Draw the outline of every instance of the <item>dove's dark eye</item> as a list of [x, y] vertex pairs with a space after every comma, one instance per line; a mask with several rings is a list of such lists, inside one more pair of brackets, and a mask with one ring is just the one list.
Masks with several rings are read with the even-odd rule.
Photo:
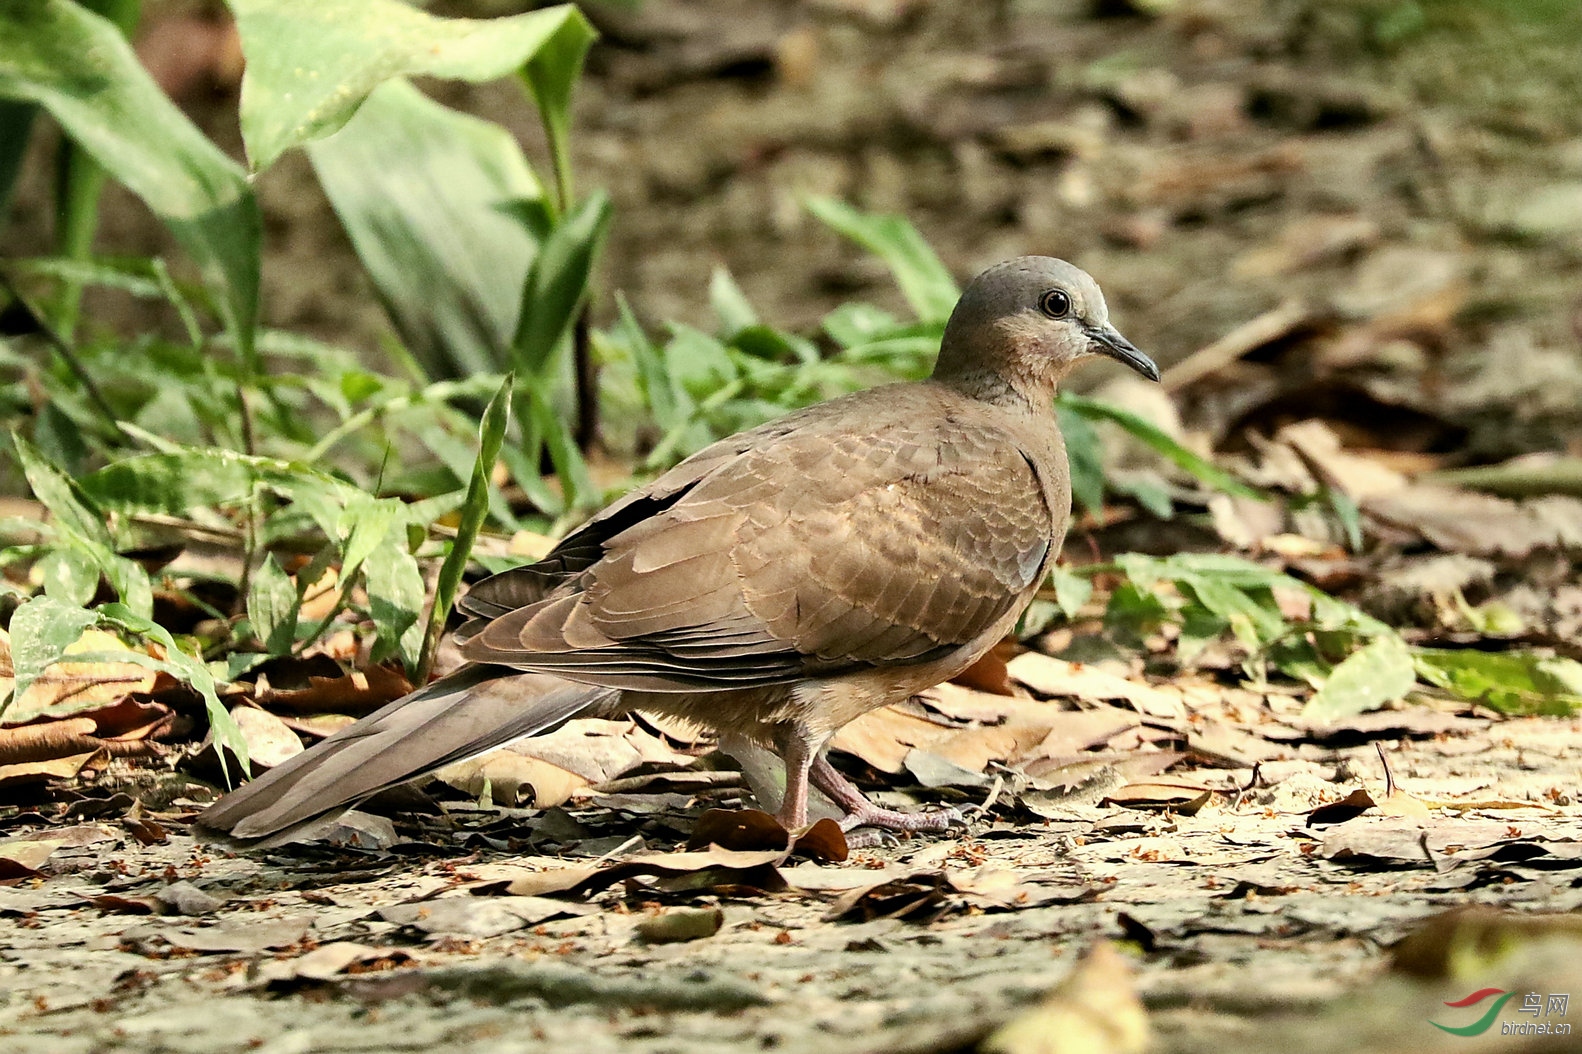
[[1055, 289], [1044, 293], [1040, 300], [1040, 308], [1048, 316], [1055, 319], [1064, 318], [1070, 314], [1072, 307], [1071, 297], [1064, 290]]

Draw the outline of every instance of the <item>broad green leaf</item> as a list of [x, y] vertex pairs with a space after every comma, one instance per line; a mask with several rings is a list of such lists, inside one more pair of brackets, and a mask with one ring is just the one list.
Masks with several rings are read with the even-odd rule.
[[539, 199], [544, 191], [512, 136], [498, 125], [445, 108], [399, 79], [375, 90], [344, 129], [307, 149], [317, 175], [404, 344], [422, 364], [429, 380], [502, 372], [521, 309], [525, 277], [538, 250], [538, 238], [504, 211], [510, 204]]
[[751, 359], [743, 364], [744, 369], [761, 367], [764, 359], [776, 369], [764, 371], [766, 378], [780, 376], [792, 382], [788, 389], [795, 392], [799, 386], [794, 383], [800, 375], [785, 373], [778, 368], [788, 359], [805, 364], [817, 362], [819, 356], [816, 346], [804, 338], [761, 324], [756, 324], [737, 330], [729, 341], [730, 346], [746, 354]]
[[1336, 666], [1323, 685], [1304, 707], [1303, 716], [1309, 720], [1328, 722], [1366, 712], [1403, 697], [1416, 684], [1416, 673], [1410, 649], [1397, 634], [1388, 633], [1378, 637]]
[[512, 341], [513, 363], [526, 383], [539, 384], [550, 375], [556, 349], [565, 346], [577, 315], [588, 293], [591, 274], [606, 235], [611, 215], [610, 199], [600, 190], [563, 216], [540, 246], [523, 283], [516, 333]]
[[1478, 702], [1505, 713], [1517, 714], [1572, 715], [1582, 709], [1582, 663], [1562, 657], [1546, 657], [1527, 652], [1489, 652], [1419, 648], [1415, 652], [1417, 671], [1426, 681], [1468, 700]]
[[252, 169], [263, 170], [286, 151], [341, 129], [372, 90], [393, 77], [422, 75], [475, 82], [492, 80], [522, 69], [545, 47], [551, 48], [551, 66], [538, 77], [546, 93], [560, 90], [554, 76], [567, 61], [574, 42], [592, 33], [586, 21], [574, 7], [565, 5], [503, 18], [477, 20], [439, 18], [396, 0], [227, 0], [236, 18], [247, 63], [242, 85], [241, 127]]
[[246, 361], [251, 361], [257, 313], [261, 217], [243, 170], [206, 139], [156, 85], [114, 24], [67, 0], [0, 0], [0, 97], [36, 103], [49, 112], [78, 146], [158, 214], [198, 265], [207, 282], [220, 293], [226, 320]]
[[[167, 630], [122, 604], [108, 604], [99, 609], [100, 618], [128, 632], [149, 638], [162, 646], [166, 654], [163, 663], [142, 663], [163, 669], [189, 684], [203, 699], [216, 742], [223, 744], [239, 759], [245, 771], [250, 770], [250, 760], [245, 740], [235, 721], [219, 700], [213, 675], [202, 660], [180, 650]], [[224, 752], [218, 751], [222, 774], [228, 781]]]
[[49, 508], [62, 535], [62, 540], [96, 563], [104, 576], [126, 604], [141, 613], [152, 612], [152, 588], [146, 571], [137, 563], [119, 555], [101, 513], [77, 484], [45, 461], [33, 446], [19, 436], [13, 435], [13, 443], [35, 496]]
[[258, 485], [268, 483], [289, 486], [305, 479], [317, 480], [322, 487], [346, 487], [331, 477], [301, 464], [211, 448], [196, 448], [173, 452], [144, 455], [123, 459], [83, 478], [81, 488], [105, 509], [125, 513], [158, 513], [178, 516], [198, 507], [236, 505], [247, 500]]
[[489, 510], [490, 477], [509, 423], [509, 412], [513, 397], [514, 375], [508, 375], [487, 407], [480, 425], [480, 449], [472, 471], [455, 539], [438, 575], [435, 597], [426, 629], [416, 679], [419, 684], [425, 680], [467, 564], [470, 552]]
[[278, 563], [273, 554], [269, 554], [251, 577], [246, 604], [248, 617], [255, 635], [263, 644], [269, 656], [289, 655], [294, 645], [301, 602], [300, 590]]
[[113, 548], [113, 541], [105, 524], [104, 515], [76, 482], [70, 479], [47, 460], [35, 446], [14, 433], [12, 440], [26, 478], [36, 498], [50, 510], [60, 528], [71, 537], [97, 544], [107, 549]]
[[14, 681], [12, 695], [0, 707], [0, 715], [16, 700], [22, 697], [37, 678], [51, 665], [60, 660], [66, 649], [77, 641], [85, 630], [98, 622], [98, 616], [93, 612], [49, 596], [40, 596], [31, 599], [17, 608], [11, 619], [9, 630]]
[[1055, 566], [1049, 570], [1049, 580], [1055, 591], [1055, 599], [1062, 613], [1069, 619], [1076, 619], [1093, 593], [1093, 584], [1090, 578], [1072, 573], [1061, 567]]
[[37, 568], [46, 595], [63, 603], [86, 608], [97, 592], [101, 577], [99, 564], [85, 553], [68, 547], [60, 547], [49, 552], [38, 561]]
[[424, 584], [421, 571], [410, 551], [392, 540], [369, 554], [363, 565], [364, 584], [368, 595], [369, 611], [377, 635], [371, 656], [372, 661], [380, 663], [392, 655], [398, 656], [406, 670], [415, 674], [423, 646], [424, 628], [420, 621], [424, 602]]
[[1145, 418], [1111, 404], [1062, 391], [1057, 396], [1057, 406], [1090, 420], [1109, 420], [1119, 425], [1133, 436], [1206, 484], [1227, 493], [1266, 501], [1266, 495], [1242, 482], [1185, 447]]
[[953, 278], [924, 239], [908, 221], [899, 216], [866, 214], [834, 198], [810, 195], [803, 202], [812, 214], [836, 231], [879, 256], [891, 270], [903, 295], [919, 318], [925, 321], [941, 321], [949, 317], [961, 292]]
[[678, 397], [694, 404], [709, 398], [739, 377], [739, 371], [722, 343], [706, 333], [683, 324], [674, 324], [672, 337], [664, 349], [665, 370]]

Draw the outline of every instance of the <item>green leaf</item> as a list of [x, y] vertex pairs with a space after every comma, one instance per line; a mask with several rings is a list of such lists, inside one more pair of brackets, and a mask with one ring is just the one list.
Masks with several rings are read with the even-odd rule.
[[1582, 663], [1567, 658], [1539, 656], [1531, 652], [1490, 652], [1417, 648], [1415, 654], [1417, 672], [1428, 682], [1468, 700], [1481, 703], [1506, 714], [1568, 716], [1582, 710]]
[[261, 171], [286, 151], [343, 127], [370, 92], [392, 77], [418, 75], [483, 83], [519, 70], [548, 45], [564, 58], [563, 33], [575, 38], [591, 32], [581, 14], [570, 4], [503, 18], [480, 20], [439, 18], [395, 0], [227, 0], [236, 18], [247, 63], [242, 85], [241, 126], [252, 168]]
[[1068, 458], [1072, 496], [1085, 510], [1096, 513], [1102, 509], [1105, 483], [1100, 442], [1096, 431], [1086, 418], [1059, 406], [1058, 419]]
[[113, 548], [113, 541], [104, 521], [104, 515], [76, 482], [68, 478], [45, 459], [39, 450], [20, 436], [13, 433], [12, 440], [27, 481], [37, 499], [49, 509], [61, 529], [73, 538], [93, 543], [108, 549]]
[[707, 399], [738, 378], [739, 372], [724, 344], [708, 334], [683, 324], [674, 324], [672, 337], [664, 349], [665, 371], [675, 388], [676, 394], [693, 404]]
[[246, 603], [248, 617], [254, 632], [270, 656], [282, 656], [290, 653], [294, 645], [302, 597], [299, 588], [279, 565], [273, 554], [269, 554], [252, 576]]
[[93, 599], [98, 589], [101, 578], [99, 564], [84, 553], [74, 549], [62, 547], [52, 550], [39, 560], [36, 568], [42, 579], [44, 592], [51, 598], [79, 607], [86, 607]]
[[523, 287], [516, 333], [512, 341], [513, 362], [525, 381], [537, 385], [548, 376], [557, 348], [563, 347], [587, 294], [592, 270], [605, 239], [612, 211], [608, 195], [599, 190], [563, 217], [542, 244], [529, 269]]
[[664, 433], [686, 423], [690, 415], [690, 405], [682, 405], [685, 396], [670, 375], [665, 357], [643, 331], [624, 296], [617, 294], [619, 321], [617, 332], [632, 355], [643, 394], [656, 423]]
[[1401, 698], [1416, 685], [1416, 672], [1411, 651], [1399, 635], [1388, 633], [1378, 637], [1340, 663], [1303, 709], [1303, 716], [1309, 720], [1328, 722], [1369, 711]]
[[550, 148], [552, 163], [556, 176], [558, 213], [566, 213], [574, 200], [570, 147], [570, 98], [588, 50], [597, 35], [582, 15], [571, 7], [564, 21], [527, 62], [522, 72], [525, 85], [537, 105]]
[[1093, 593], [1093, 584], [1090, 578], [1074, 574], [1057, 565], [1050, 569], [1048, 577], [1055, 591], [1056, 604], [1067, 619], [1076, 619]]
[[425, 633], [417, 677], [419, 683], [425, 680], [467, 564], [469, 554], [489, 510], [490, 477], [509, 423], [509, 411], [513, 398], [514, 375], [508, 375], [486, 408], [480, 427], [480, 449], [472, 472], [455, 539], [439, 573], [434, 601]]
[[377, 635], [371, 656], [372, 661], [379, 662], [397, 654], [407, 672], [415, 674], [421, 655], [425, 629], [420, 623], [424, 600], [424, 582], [418, 563], [408, 548], [388, 543], [372, 552], [363, 564], [364, 583], [368, 595], [369, 611]]
[[12, 694], [0, 707], [0, 715], [16, 700], [21, 698], [47, 668], [60, 660], [66, 649], [77, 641], [84, 631], [99, 621], [96, 613], [49, 596], [33, 597], [16, 609], [10, 623], [10, 639], [14, 681]]
[[1353, 552], [1360, 552], [1363, 544], [1360, 511], [1355, 501], [1347, 494], [1336, 488], [1325, 486], [1322, 490], [1323, 497], [1344, 531], [1349, 549]]
[[544, 191], [513, 137], [500, 126], [442, 107], [402, 80], [387, 83], [368, 97], [355, 118], [338, 133], [310, 146], [307, 155], [402, 341], [420, 362], [430, 380], [503, 372], [521, 309], [525, 277], [540, 245], [528, 228], [501, 215], [507, 205], [540, 199]]
[[872, 341], [898, 327], [896, 317], [874, 305], [858, 302], [846, 302], [833, 310], [822, 320], [822, 328], [840, 347], [849, 349]]
[[50, 509], [65, 541], [97, 564], [102, 573], [126, 604], [141, 612], [152, 612], [152, 588], [146, 571], [137, 563], [118, 555], [101, 513], [78, 485], [45, 461], [36, 449], [24, 439], [13, 434], [13, 442], [27, 479], [36, 497]]
[[1209, 486], [1230, 494], [1261, 500], [1268, 500], [1262, 492], [1248, 486], [1183, 446], [1151, 422], [1138, 415], [1108, 403], [1062, 391], [1057, 394], [1057, 406], [1090, 420], [1109, 420], [1119, 425], [1133, 436]]
[[17, 177], [31, 140], [31, 128], [38, 109], [32, 104], [0, 101], [0, 233], [4, 230]]
[[720, 338], [729, 343], [735, 335], [746, 328], [760, 325], [760, 319], [743, 292], [727, 268], [722, 265], [716, 265], [712, 274], [709, 287], [709, 297], [711, 306], [720, 323]]
[[116, 25], [66, 0], [0, 0], [0, 96], [36, 103], [50, 113], [75, 143], [158, 214], [198, 265], [208, 284], [219, 292], [227, 322], [246, 360], [251, 360], [257, 314], [261, 217], [243, 170], [202, 135], [150, 78]]
[[960, 294], [954, 279], [925, 240], [904, 217], [866, 214], [836, 199], [822, 196], [808, 196], [803, 202], [812, 214], [834, 230], [879, 256], [891, 270], [905, 298], [921, 321], [941, 321], [949, 317]]
[[[100, 618], [130, 633], [150, 638], [162, 646], [166, 654], [164, 663], [143, 663], [163, 669], [187, 683], [203, 697], [216, 742], [225, 746], [239, 759], [245, 772], [250, 770], [250, 761], [246, 741], [235, 721], [219, 700], [213, 675], [202, 660], [180, 650], [167, 630], [122, 604], [108, 604], [99, 609]], [[224, 751], [218, 752], [223, 777], [228, 781]]]
[[530, 437], [527, 449], [535, 451], [542, 445], [547, 448], [561, 484], [565, 509], [587, 508], [596, 505], [600, 494], [590, 475], [585, 461], [565, 423], [558, 417], [540, 389], [534, 388], [526, 391], [529, 414]]

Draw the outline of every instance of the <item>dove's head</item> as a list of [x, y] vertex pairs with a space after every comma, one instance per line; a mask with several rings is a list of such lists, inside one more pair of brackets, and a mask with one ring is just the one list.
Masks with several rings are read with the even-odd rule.
[[1060, 259], [1032, 256], [1013, 259], [985, 270], [968, 285], [948, 321], [934, 378], [961, 387], [980, 397], [995, 399], [1012, 393], [1030, 402], [1047, 404], [1057, 383], [1081, 361], [1096, 354], [1116, 359], [1156, 382], [1160, 375], [1157, 366], [1110, 324], [1105, 300], [1095, 280], [1082, 270]]

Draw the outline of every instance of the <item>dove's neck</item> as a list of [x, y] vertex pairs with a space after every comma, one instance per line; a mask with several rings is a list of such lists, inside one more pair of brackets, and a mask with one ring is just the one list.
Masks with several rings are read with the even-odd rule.
[[970, 370], [942, 375], [936, 373], [933, 378], [935, 382], [977, 401], [1025, 413], [1035, 414], [1048, 412], [1053, 402], [1054, 384], [1040, 385], [1017, 383], [1017, 379], [993, 370]]

